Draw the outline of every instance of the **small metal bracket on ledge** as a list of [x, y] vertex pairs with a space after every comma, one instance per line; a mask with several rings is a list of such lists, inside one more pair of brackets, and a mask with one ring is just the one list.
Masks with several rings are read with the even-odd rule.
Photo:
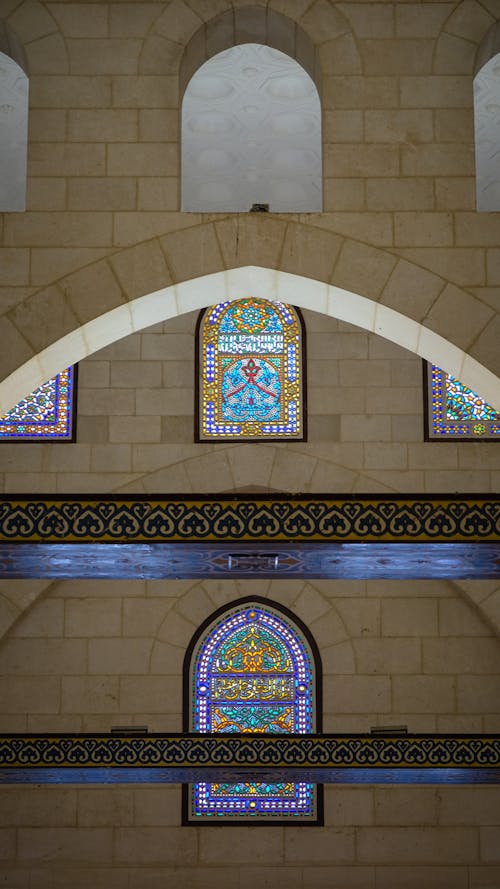
[[259, 212], [257, 213], [269, 212], [269, 204], [267, 203], [254, 203], [251, 207], [249, 212]]

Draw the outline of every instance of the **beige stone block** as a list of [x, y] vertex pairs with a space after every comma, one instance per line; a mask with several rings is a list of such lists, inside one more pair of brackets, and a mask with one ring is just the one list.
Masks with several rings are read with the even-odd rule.
[[325, 786], [325, 820], [328, 827], [332, 826], [336, 827], [374, 824], [373, 792], [371, 788], [335, 787]]
[[[180, 787], [169, 785], [154, 787], [142, 787], [134, 789], [134, 823], [138, 826], [178, 826], [180, 821], [181, 793]], [[192, 878], [196, 878], [194, 873]]]
[[165, 11], [155, 23], [155, 30], [159, 33], [178, 43], [185, 45], [194, 32], [201, 26], [202, 21], [194, 11], [185, 3], [180, 0], [173, 0]]
[[0, 258], [1, 280], [3, 285], [21, 285], [29, 283], [30, 271], [30, 251], [27, 249], [13, 248], [0, 248]]
[[308, 410], [313, 414], [327, 414], [331, 412], [335, 414], [348, 413], [362, 413], [366, 408], [366, 398], [364, 389], [347, 387], [334, 390], [324, 387], [314, 388], [310, 387], [308, 395]]
[[169, 389], [158, 389], [152, 391], [148, 389], [137, 389], [136, 396], [136, 410], [146, 416], [170, 415], [177, 416], [182, 414], [192, 416], [193, 408], [194, 394], [192, 389], [182, 389], [173, 388]]
[[447, 280], [451, 281], [460, 286], [470, 286], [484, 283], [485, 277], [485, 258], [483, 250], [474, 248], [430, 248], [412, 248], [401, 251], [407, 259], [434, 272]]
[[79, 394], [79, 413], [83, 415], [102, 415], [115, 414], [128, 416], [133, 413], [135, 402], [135, 392], [132, 390], [124, 390], [117, 392], [110, 389], [92, 389], [82, 389]]
[[261, 826], [257, 832], [251, 827], [233, 826], [230, 831], [221, 831], [216, 827], [206, 827], [200, 834], [199, 861], [205, 864], [221, 864], [230, 860], [232, 864], [273, 865], [283, 862], [284, 857], [283, 846], [283, 829], [278, 827], [267, 827]]
[[215, 230], [212, 225], [204, 225], [169, 234], [161, 239], [161, 244], [166, 256], [169, 267], [172, 271], [175, 281], [180, 281], [222, 270], [223, 263], [221, 253]]
[[109, 38], [105, 39], [81, 38], [75, 40], [70, 38], [66, 40], [71, 73], [78, 75], [104, 75], [108, 74], [121, 75], [133, 75], [137, 73], [139, 56], [142, 46], [142, 40], [130, 38], [129, 39]]
[[64, 613], [63, 601], [58, 600], [44, 599], [43, 603], [34, 609], [31, 609], [23, 614], [22, 618], [10, 631], [10, 637], [59, 637], [63, 635]]
[[[379, 296], [397, 261], [395, 257], [369, 246], [352, 241], [346, 241], [343, 246], [333, 274], [332, 282], [338, 286], [372, 298]], [[356, 355], [356, 358], [366, 356]], [[344, 354], [342, 357], [349, 357]]]
[[423, 37], [437, 37], [440, 31], [453, 8], [452, 4], [445, 2], [411, 2], [397, 5], [395, 10], [396, 20], [396, 34], [402, 38]]
[[112, 217], [110, 213], [55, 213], [48, 218], [48, 213], [31, 212], [22, 214], [8, 214], [4, 224], [4, 242], [6, 246], [15, 245], [19, 246], [78, 247], [102, 247], [111, 244], [112, 226]]
[[323, 208], [324, 212], [330, 212], [363, 210], [365, 207], [365, 185], [363, 180], [357, 179], [328, 178], [324, 180], [324, 199]]
[[379, 825], [396, 826], [402, 826], [419, 825], [423, 827], [438, 823], [438, 811], [441, 801], [440, 791], [432, 787], [379, 787], [374, 788], [375, 823]]
[[0, 677], [0, 711], [6, 714], [10, 713], [14, 714], [27, 712], [42, 714], [59, 712], [61, 695], [60, 685], [61, 681], [59, 677], [53, 676], [34, 676], [30, 677], [20, 676], [11, 677]]
[[111, 79], [107, 77], [75, 77], [54, 76], [48, 77], [35, 74], [30, 80], [30, 104], [36, 108], [77, 108], [108, 107], [111, 101]]
[[340, 75], [345, 74], [358, 75], [362, 73], [362, 62], [357, 44], [352, 33], [346, 33], [332, 40], [322, 44], [319, 51], [319, 62], [323, 75]]
[[476, 47], [471, 42], [469, 38], [463, 39], [446, 33], [442, 33], [436, 42], [433, 63], [433, 72], [436, 74], [467, 74], [473, 69], [476, 53]]
[[16, 831], [13, 829], [8, 829], [2, 828], [0, 831], [0, 860], [13, 860], [16, 856]]
[[168, 108], [175, 109], [178, 103], [177, 86], [177, 78], [171, 75], [140, 75], [136, 77], [128, 76], [113, 76], [113, 103], [114, 107], [131, 108]]
[[490, 475], [488, 471], [452, 471], [448, 472], [444, 470], [425, 471], [425, 491], [429, 492], [438, 490], [447, 491], [453, 493], [459, 491], [472, 493], [479, 490], [487, 490], [490, 486]]
[[399, 246], [419, 246], [423, 247], [442, 246], [450, 246], [453, 242], [453, 217], [450, 213], [398, 212], [394, 214], [395, 244]]
[[487, 364], [493, 372], [499, 373], [499, 354], [497, 346], [499, 341], [498, 337], [498, 333], [500, 326], [500, 318], [496, 315], [486, 326], [484, 330], [478, 337], [471, 349], [471, 354], [483, 363]]
[[366, 638], [352, 640], [358, 672], [368, 674], [413, 674], [421, 671], [421, 653], [420, 640], [404, 638], [398, 639], [375, 639]]
[[479, 43], [494, 20], [492, 15], [479, 3], [474, 0], [467, 0], [456, 8], [446, 24], [446, 29], [449, 33], [464, 37], [470, 41]]
[[92, 145], [81, 143], [34, 143], [31, 147], [28, 166], [28, 172], [30, 176], [91, 176], [102, 175], [105, 171], [105, 149], [103, 145]]
[[342, 243], [342, 239], [323, 230], [296, 224], [291, 222], [287, 229], [283, 249], [282, 263], [281, 268], [285, 271], [295, 274], [299, 274], [319, 280], [330, 282], [333, 268]]
[[[275, 866], [252, 867], [240, 869], [240, 880], [239, 885], [240, 889], [252, 889], [257, 884], [262, 889], [293, 889], [301, 889], [302, 885], [302, 874], [301, 870], [294, 867], [287, 867], [279, 864]], [[212, 889], [216, 889], [215, 882]], [[211, 889], [212, 884], [207, 884]]]
[[194, 860], [196, 855], [197, 839], [195, 832], [179, 828], [171, 827], [167, 834], [163, 827], [124, 828], [115, 830], [114, 847], [114, 861], [124, 864], [135, 864], [150, 865], [156, 863], [181, 865]]
[[146, 142], [176, 142], [179, 137], [179, 117], [178, 112], [173, 110], [169, 111], [164, 109], [139, 109], [139, 140]]
[[399, 103], [398, 90], [396, 80], [392, 77], [336, 76], [331, 76], [324, 79], [323, 90], [324, 109], [364, 109], [397, 107]]
[[134, 446], [132, 451], [133, 469], [141, 473], [148, 472], [161, 468], [171, 463], [181, 462], [192, 457], [197, 457], [203, 453], [203, 449], [198, 445], [191, 444], [189, 445], [165, 445], [139, 444]]
[[358, 861], [374, 864], [414, 864], [416, 855], [422, 863], [438, 865], [462, 863], [467, 865], [478, 861], [478, 837], [476, 831], [464, 828], [411, 827], [358, 828], [357, 835]]
[[35, 349], [40, 350], [45, 346], [74, 329], [78, 326], [77, 318], [66, 301], [61, 291], [55, 287], [51, 287], [35, 294], [10, 313], [13, 323], [24, 332], [27, 340], [32, 344]]
[[158, 441], [160, 437], [160, 416], [116, 416], [110, 418], [110, 442], [151, 442]]
[[117, 143], [108, 145], [107, 162], [107, 171], [109, 175], [122, 176], [120, 175], [139, 176], [151, 175], [156, 176], [176, 176], [178, 172], [177, 146], [172, 143], [153, 143], [133, 144]]
[[406, 445], [399, 443], [390, 444], [373, 442], [365, 444], [364, 449], [364, 466], [368, 469], [395, 469], [402, 470], [407, 468], [408, 459]]
[[[490, 249], [486, 251], [487, 263], [487, 283], [495, 287], [500, 285], [500, 249]], [[11, 283], [24, 283], [19, 281]]]
[[162, 417], [161, 432], [161, 441], [172, 443], [191, 443], [193, 436], [193, 426], [192, 417], [188, 416], [171, 416]]
[[43, 675], [76, 674], [84, 672], [86, 668], [86, 643], [56, 639], [5, 639], [0, 656], [0, 663], [5, 674], [30, 675]]
[[245, 444], [241, 443], [238, 447], [229, 449], [227, 453], [227, 457], [235, 489], [251, 486], [258, 475], [261, 479], [265, 478], [269, 479], [275, 457], [275, 450], [273, 446], [260, 442], [253, 444]]
[[93, 3], [63, 3], [55, 2], [50, 5], [50, 10], [65, 37], [87, 38], [108, 36], [108, 10], [105, 5]]
[[377, 3], [341, 3], [338, 5], [340, 10], [350, 23], [357, 37], [362, 38], [390, 38], [394, 36], [394, 9], [386, 4], [379, 2]]
[[308, 416], [308, 439], [311, 442], [326, 441], [334, 441], [339, 439], [340, 435], [340, 417], [330, 414], [323, 415]]
[[134, 824], [134, 791], [128, 788], [118, 787], [109, 787], [103, 788], [93, 787], [91, 788], [79, 788], [77, 796], [78, 806], [77, 810], [78, 824], [80, 828], [97, 827], [119, 827]]
[[341, 617], [350, 635], [355, 637], [380, 636], [380, 603], [376, 600], [363, 597], [357, 598], [337, 598], [335, 602], [335, 606]]
[[453, 143], [473, 142], [474, 138], [474, 127], [473, 114], [472, 110], [466, 109], [435, 109], [434, 116], [436, 131], [436, 140], [439, 142], [455, 142]]
[[421, 713], [455, 712], [456, 708], [455, 678], [446, 676], [392, 676], [393, 708], [394, 712]]
[[438, 333], [440, 333], [463, 348], [466, 349], [484, 328], [493, 315], [493, 310], [480, 301], [453, 285], [449, 284], [440, 295], [430, 310], [426, 319], [426, 324]]
[[[347, 630], [341, 617], [336, 609], [332, 609], [315, 617], [307, 611], [305, 606], [303, 615], [307, 612], [307, 620], [316, 641], [320, 648], [328, 646], [336, 645], [347, 640], [348, 636]], [[302, 604], [307, 602], [308, 591], [311, 587], [306, 588], [297, 601]], [[319, 595], [315, 590], [315, 596]]]
[[382, 635], [387, 636], [401, 636], [405, 637], [412, 636], [438, 636], [438, 600], [430, 598], [417, 598], [411, 601], [406, 598], [391, 598], [381, 602], [382, 614]]
[[[237, 216], [215, 223], [216, 232], [223, 258], [225, 268], [232, 268], [248, 264], [255, 264], [270, 268], [279, 268], [283, 242], [286, 231], [286, 225], [285, 220], [271, 217], [265, 219], [259, 214], [240, 214]], [[260, 219], [254, 219], [257, 215]]]
[[486, 673], [494, 674], [500, 672], [500, 650], [496, 639], [482, 638], [481, 641], [470, 638], [455, 639], [449, 637], [445, 639], [423, 639], [423, 659], [424, 673], [449, 673], [464, 674], [471, 673], [475, 674]]
[[484, 787], [447, 787], [440, 791], [439, 818], [440, 823], [446, 825], [460, 824], [465, 825], [500, 825], [500, 798], [494, 787]]
[[308, 347], [310, 355], [314, 355], [316, 359], [327, 359], [332, 358], [340, 360], [345, 359], [365, 359], [367, 355], [368, 338], [366, 333], [362, 332], [345, 333], [333, 332], [327, 332], [323, 333], [312, 333], [308, 338]]
[[363, 69], [365, 74], [372, 75], [384, 75], [391, 74], [396, 75], [407, 74], [418, 75], [431, 73], [432, 67], [433, 41], [428, 39], [366, 39], [359, 41], [360, 54], [363, 60]]
[[20, 787], [2, 787], [2, 806], [0, 806], [0, 825], [5, 826], [33, 827], [62, 826], [76, 825], [76, 808], [77, 798], [75, 790], [63, 788]]
[[369, 414], [343, 416], [341, 419], [341, 435], [342, 441], [391, 441], [391, 425], [389, 416], [376, 416]]
[[42, 4], [36, 2], [36, 0], [24, 0], [12, 13], [9, 17], [9, 24], [14, 30], [17, 37], [24, 43], [28, 43], [53, 32], [56, 30], [55, 22], [52, 17]]
[[204, 491], [228, 491], [233, 489], [233, 483], [230, 466], [227, 457], [225, 453], [217, 452], [219, 453], [203, 454], [195, 459], [190, 460], [186, 466], [186, 470], [193, 490]]
[[106, 444], [104, 445], [97, 445], [92, 448], [91, 457], [91, 470], [95, 472], [131, 472], [131, 447], [126, 444], [110, 446]]
[[[347, 675], [356, 673], [356, 667], [353, 648], [350, 642], [344, 642], [324, 648], [321, 653], [322, 662], [325, 678], [328, 674], [339, 675]], [[336, 729], [332, 727], [332, 719], [336, 719], [331, 713], [326, 715], [325, 722], [323, 726], [323, 731], [345, 731], [345, 722], [343, 727]], [[334, 709], [334, 703], [331, 708]]]
[[170, 610], [157, 632], [158, 638], [167, 643], [172, 647], [176, 647], [180, 646], [186, 648], [190, 641], [196, 628], [194, 621], [174, 610]]
[[79, 363], [78, 378], [79, 389], [86, 388], [97, 388], [101, 387], [105, 388], [109, 388], [110, 363], [105, 361], [85, 360]]
[[359, 176], [363, 177], [374, 176], [397, 176], [399, 172], [399, 158], [397, 146], [385, 144], [353, 144], [326, 145], [324, 153], [324, 168], [326, 176], [335, 176], [346, 177]]
[[141, 338], [141, 358], [152, 361], [161, 360], [171, 362], [184, 359], [188, 356], [194, 356], [194, 338], [192, 334], [163, 334], [151, 333], [145, 332]]
[[128, 598], [123, 602], [123, 632], [125, 637], [133, 637], [137, 636], [148, 637], [155, 637], [160, 626], [172, 607], [173, 600], [162, 598], [152, 598], [147, 600]]
[[[317, 360], [313, 359], [308, 361], [307, 366], [307, 375], [309, 384], [316, 387], [325, 386], [337, 386], [339, 383], [339, 370], [346, 362], [339, 363], [334, 360]], [[352, 364], [357, 365], [359, 361], [353, 361]], [[355, 379], [353, 385], [357, 385]], [[309, 330], [308, 324], [307, 329]]]
[[67, 191], [66, 180], [62, 178], [50, 177], [38, 178], [30, 177], [27, 184], [26, 207], [27, 211], [48, 211], [52, 210], [61, 211], [66, 209], [66, 199]]
[[66, 141], [67, 117], [67, 110], [30, 109], [29, 122], [29, 138], [31, 142], [62, 142]]
[[305, 885], [310, 889], [375, 889], [375, 868], [354, 865], [332, 866], [323, 866], [303, 867]]
[[420, 321], [424, 319], [432, 305], [444, 287], [444, 281], [432, 273], [418, 267], [403, 260], [400, 260], [393, 271], [382, 293], [381, 302], [386, 305], [407, 316]]
[[482, 866], [478, 867], [469, 867], [470, 889], [495, 889], [500, 879], [500, 867], [495, 867]]
[[111, 36], [123, 38], [128, 37], [142, 37], [146, 35], [156, 19], [161, 12], [162, 8], [158, 2], [131, 2], [120, 4], [111, 4], [109, 11], [109, 27]]
[[89, 714], [93, 713], [114, 714], [119, 711], [119, 694], [118, 677], [82, 677], [62, 677], [62, 704], [61, 709], [63, 713], [78, 713]]
[[122, 251], [114, 256], [112, 260], [113, 268], [124, 290], [128, 296], [133, 297], [153, 292], [167, 286], [171, 283], [171, 277], [158, 242], [149, 242]]
[[363, 115], [362, 110], [335, 110], [333, 111], [326, 111], [324, 115], [324, 136], [325, 142], [344, 142], [351, 143], [363, 141], [364, 136]]
[[177, 211], [179, 208], [179, 180], [175, 177], [151, 177], [138, 180], [138, 186], [137, 209], [142, 210], [167, 211]]
[[105, 674], [109, 675], [118, 674], [122, 676], [128, 674], [144, 674], [149, 672], [149, 662], [151, 653], [152, 643], [150, 639], [137, 638], [133, 639], [97, 639], [89, 639], [88, 648], [88, 670], [90, 674]]
[[[304, 454], [292, 454], [284, 450], [280, 450], [276, 455], [271, 474], [270, 481], [270, 486], [276, 490], [280, 490], [293, 492], [308, 491], [314, 469], [316, 468], [316, 460], [311, 458]], [[266, 479], [255, 478], [255, 484], [266, 484]]]
[[458, 637], [477, 636], [490, 636], [492, 631], [489, 626], [485, 621], [467, 602], [458, 600], [449, 599], [444, 599], [439, 602], [439, 632], [441, 636], [454, 636]]
[[189, 227], [198, 223], [201, 219], [195, 214], [184, 214], [172, 212], [162, 212], [143, 211], [139, 212], [116, 212], [114, 216], [114, 243], [118, 246], [130, 246], [142, 241], [150, 240], [171, 231]]
[[323, 213], [320, 218], [321, 226], [338, 233], [362, 241], [366, 241], [371, 244], [384, 247], [391, 246], [393, 242], [393, 222], [391, 214], [381, 212], [377, 213], [341, 212]]
[[[355, 472], [323, 461], [318, 461], [312, 474], [308, 489], [312, 492], [316, 492], [320, 493], [326, 490], [334, 490], [340, 492], [350, 492], [357, 476]], [[325, 418], [325, 421], [331, 419], [332, 433], [338, 438], [339, 436], [340, 418], [335, 416], [331, 418]], [[313, 422], [308, 426], [314, 430], [315, 426], [315, 421], [319, 418], [312, 418]], [[313, 441], [311, 432], [308, 440]]]
[[138, 118], [137, 111], [125, 109], [78, 109], [68, 111], [68, 141], [81, 143], [92, 142], [132, 142], [136, 140], [138, 135]]
[[390, 678], [385, 676], [331, 676], [328, 694], [325, 693], [325, 709], [335, 713], [364, 714], [387, 713], [391, 711], [390, 693]]
[[125, 296], [115, 278], [107, 262], [103, 260], [86, 267], [65, 278], [60, 285], [70, 307], [80, 322], [84, 323], [121, 305], [126, 302]]
[[90, 597], [76, 600], [67, 599], [65, 603], [65, 637], [88, 637], [119, 636], [121, 632], [121, 602], [116, 599]]
[[402, 76], [400, 81], [401, 97], [401, 104], [407, 108], [440, 108], [445, 107], [470, 108], [472, 101], [472, 94], [469, 77], [459, 75], [455, 76], [439, 75], [435, 76]]
[[499, 832], [498, 821], [495, 827], [480, 827], [480, 857], [482, 861], [489, 863], [495, 863], [500, 864], [500, 851], [498, 843], [498, 836]]
[[369, 210], [379, 211], [396, 210], [431, 210], [434, 206], [434, 191], [432, 179], [414, 178], [402, 178], [400, 179], [369, 179], [366, 183], [366, 205]]
[[54, 491], [57, 477], [55, 474], [17, 473], [13, 473], [9, 475], [5, 475], [4, 490], [5, 493], [13, 492], [20, 493], [49, 493]]
[[178, 361], [173, 360], [163, 362], [163, 385], [168, 388], [173, 387], [189, 388], [193, 386], [194, 369], [193, 362], [189, 361]]
[[162, 364], [158, 361], [154, 362], [148, 361], [124, 361], [111, 364], [111, 387], [121, 388], [158, 387], [161, 385], [162, 372]]
[[468, 889], [468, 869], [461, 866], [425, 866], [413, 864], [406, 866], [382, 866], [376, 867], [377, 878], [385, 889], [420, 889], [425, 885], [427, 889]]
[[57, 449], [51, 448], [47, 448], [43, 462], [43, 467], [45, 471], [54, 472], [60, 472], [75, 471], [84, 472], [90, 468], [90, 448], [86, 445], [73, 443], [69, 444], [61, 442]]
[[408, 450], [410, 467], [427, 469], [436, 468], [448, 469], [449, 470], [458, 468], [458, 445], [450, 441], [445, 453], [439, 446], [440, 443], [425, 442], [410, 446]]
[[106, 248], [31, 248], [31, 282], [39, 286], [51, 283], [82, 266], [87, 265], [101, 258], [109, 252]]
[[474, 175], [474, 157], [473, 146], [468, 143], [453, 145], [453, 149], [447, 142], [442, 144], [411, 146], [403, 145], [401, 155], [402, 171], [404, 175], [413, 176], [431, 175], [448, 177]]
[[304, 863], [329, 864], [329, 865], [346, 863], [354, 860], [355, 856], [354, 844], [355, 840], [355, 834], [353, 829], [317, 828], [310, 833], [290, 826], [285, 833], [285, 861], [296, 864]]
[[406, 388], [394, 386], [390, 389], [377, 388], [371, 392], [366, 406], [375, 413], [409, 414], [415, 414], [421, 409], [422, 401], [421, 392], [414, 387], [410, 388]]
[[404, 381], [405, 385], [417, 388], [421, 391], [422, 387], [422, 364], [418, 357], [416, 356], [407, 360], [393, 360], [391, 363], [391, 385], [398, 385], [400, 381]]
[[82, 864], [96, 865], [110, 863], [112, 852], [112, 830], [105, 828], [88, 828], [84, 830], [66, 827], [68, 828], [22, 828], [18, 830], [18, 853], [21, 860], [29, 862], [50, 862], [75, 865]]
[[125, 712], [159, 714], [180, 714], [182, 710], [181, 693], [181, 683], [178, 676], [164, 676], [122, 676], [120, 680], [120, 696], [121, 710]]
[[26, 45], [24, 49], [26, 54], [30, 75], [42, 74], [45, 75], [55, 75], [67, 73], [69, 69], [67, 49], [65, 41], [59, 33], [55, 33], [39, 38], [35, 41]]

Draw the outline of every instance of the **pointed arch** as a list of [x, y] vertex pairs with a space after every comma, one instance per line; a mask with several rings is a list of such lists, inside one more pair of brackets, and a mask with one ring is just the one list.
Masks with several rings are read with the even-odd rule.
[[[322, 672], [319, 650], [307, 627], [285, 607], [258, 595], [233, 601], [214, 612], [196, 631], [187, 649], [184, 662], [184, 731], [202, 732], [305, 734], [321, 730], [321, 694]], [[275, 784], [241, 780], [236, 784], [193, 784], [183, 788], [183, 820], [185, 824], [241, 823], [262, 824], [321, 824], [323, 819], [322, 790], [315, 785], [300, 783]]]

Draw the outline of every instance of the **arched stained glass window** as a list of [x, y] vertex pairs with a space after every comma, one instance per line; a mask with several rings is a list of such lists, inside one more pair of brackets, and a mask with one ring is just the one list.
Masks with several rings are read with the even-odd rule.
[[[255, 596], [219, 610], [196, 634], [187, 653], [185, 665], [186, 698], [189, 702], [189, 713], [185, 714], [185, 730], [195, 732], [306, 734], [319, 730], [316, 709], [320, 678], [320, 663], [315, 644], [304, 627], [299, 627], [290, 612]], [[239, 782], [234, 784], [203, 782], [184, 787], [184, 822], [190, 824], [231, 822], [264, 823], [321, 823], [321, 789], [317, 785], [302, 783]]]
[[76, 406], [76, 365], [63, 371], [39, 387], [23, 399], [0, 419], [0, 441], [74, 441], [74, 433]]
[[426, 437], [428, 440], [443, 439], [495, 439], [500, 440], [500, 414], [480, 396], [457, 379], [433, 364], [429, 364], [426, 369], [427, 379], [427, 399], [428, 403]]
[[297, 310], [285, 304], [252, 297], [221, 303], [206, 310], [200, 317], [198, 336], [199, 371], [197, 375], [199, 412], [198, 421], [198, 436], [200, 441], [229, 440], [254, 440], [305, 439], [304, 393], [305, 382], [303, 325]]

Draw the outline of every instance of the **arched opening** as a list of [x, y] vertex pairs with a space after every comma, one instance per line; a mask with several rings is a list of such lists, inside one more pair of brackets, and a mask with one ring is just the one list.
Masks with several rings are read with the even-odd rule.
[[[184, 730], [196, 732], [305, 734], [321, 730], [321, 664], [318, 650], [307, 628], [289, 611], [260, 597], [252, 597], [233, 602], [214, 613], [196, 632], [187, 650], [184, 665]], [[236, 783], [197, 783], [184, 788], [183, 821], [188, 824], [239, 823], [263, 824], [282, 823], [319, 824], [322, 820], [321, 790], [314, 784], [259, 782], [243, 779]]]
[[[28, 77], [18, 63], [5, 52], [0, 51], [0, 212], [24, 212], [26, 205], [27, 148], [28, 134]], [[3, 40], [0, 45], [4, 45]]]
[[182, 210], [195, 212], [247, 212], [255, 205], [264, 206], [275, 212], [320, 212], [322, 207], [321, 146], [321, 104], [314, 81], [301, 65], [288, 55], [272, 47], [254, 43], [247, 43], [228, 49], [205, 62], [195, 73], [187, 85], [182, 104]]

